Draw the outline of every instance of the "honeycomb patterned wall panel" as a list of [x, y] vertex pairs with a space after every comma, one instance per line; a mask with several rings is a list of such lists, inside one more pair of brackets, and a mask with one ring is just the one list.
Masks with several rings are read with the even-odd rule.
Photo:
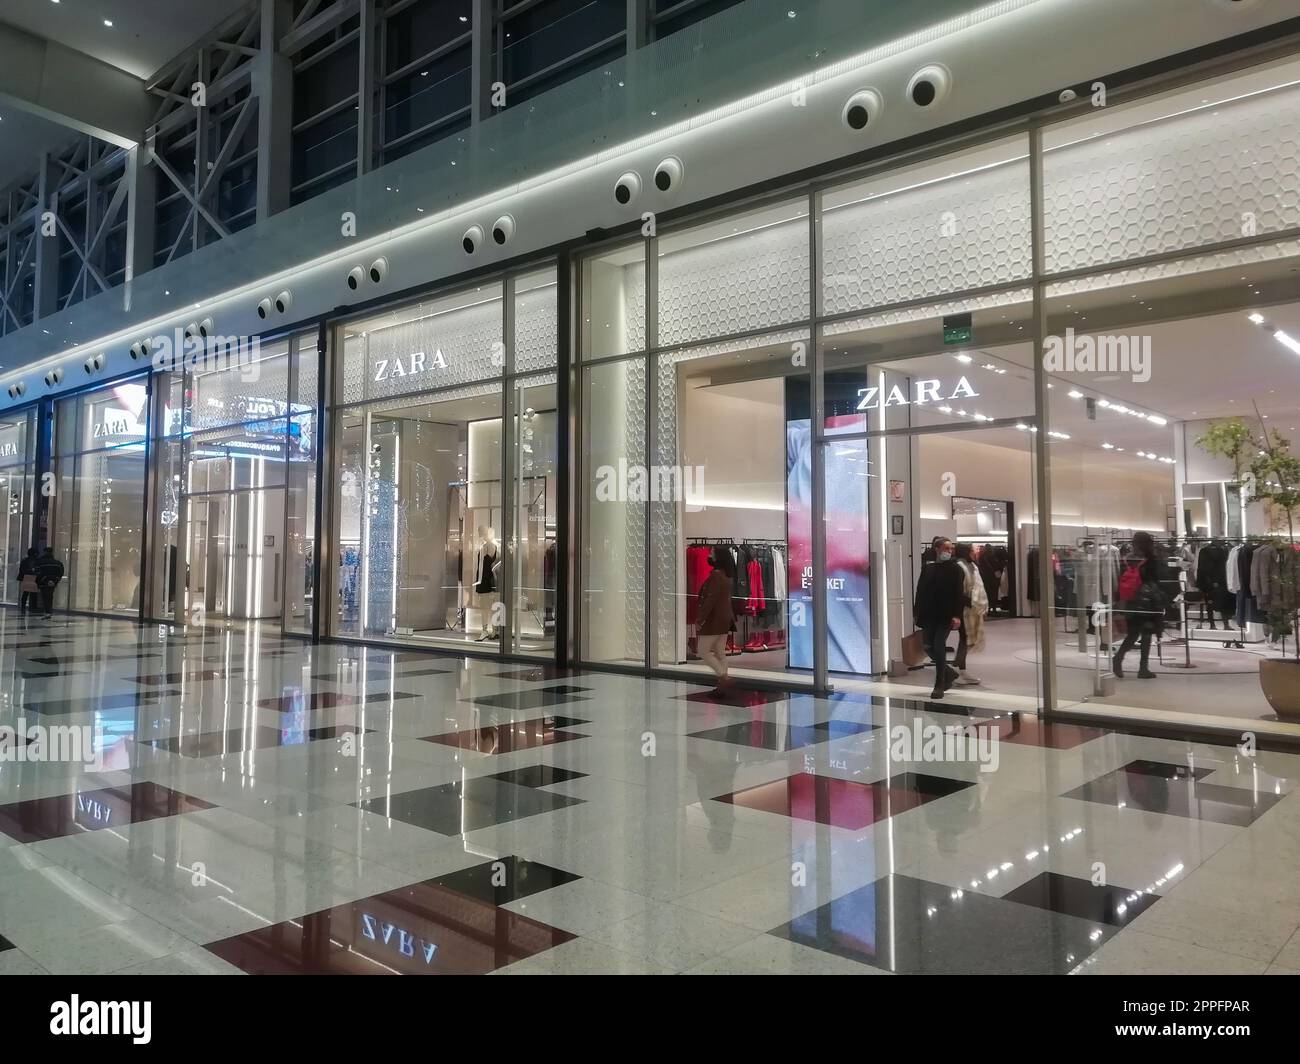
[[1137, 126], [1049, 150], [1044, 157], [1046, 270], [1053, 273], [1192, 248], [1212, 243], [1300, 227], [1300, 122], [1300, 89], [1288, 88]]
[[1017, 288], [1002, 292], [955, 301], [942, 301], [915, 307], [903, 307], [828, 323], [823, 328], [823, 336], [830, 337], [852, 333], [867, 329], [879, 328], [939, 318], [950, 314], [1001, 307], [1021, 307], [1026, 314], [1033, 299], [1033, 290], [1029, 288]]
[[246, 366], [199, 375], [193, 378], [190, 399], [189, 424], [192, 430], [199, 431], [285, 414], [289, 395], [287, 354], [260, 359]]
[[[646, 614], [646, 586], [644, 560], [648, 556], [646, 504], [628, 504], [633, 511], [627, 523], [627, 561], [626, 584], [628, 602], [625, 646], [629, 659], [639, 660], [644, 657]], [[633, 442], [628, 455], [628, 463], [645, 462], [646, 454], [644, 445], [647, 410], [648, 370], [644, 359], [634, 360], [628, 367], [626, 439]]]
[[810, 278], [808, 226], [806, 220], [783, 223], [730, 239], [723, 239], [659, 256], [659, 347], [680, 344], [808, 319]]
[[1284, 240], [1276, 243], [1235, 249], [1207, 254], [1156, 265], [1125, 268], [1052, 283], [1046, 287], [1049, 298], [1085, 292], [1118, 288], [1180, 276], [1185, 276], [1291, 258], [1300, 256], [1300, 241]]
[[527, 372], [552, 368], [557, 365], [558, 320], [556, 285], [548, 286], [517, 294], [515, 301], [515, 372]]
[[1022, 159], [949, 180], [880, 195], [826, 210], [823, 217], [824, 271], [824, 312], [832, 315], [1024, 279], [1032, 274], [1031, 224], [1028, 161]]

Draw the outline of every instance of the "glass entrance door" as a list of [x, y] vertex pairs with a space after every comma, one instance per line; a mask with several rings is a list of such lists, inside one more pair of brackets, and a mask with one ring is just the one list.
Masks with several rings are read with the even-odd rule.
[[186, 506], [187, 549], [186, 554], [187, 591], [186, 618], [192, 625], [216, 621], [278, 620], [282, 616], [284, 561], [284, 494], [282, 489], [238, 490], [189, 497]]

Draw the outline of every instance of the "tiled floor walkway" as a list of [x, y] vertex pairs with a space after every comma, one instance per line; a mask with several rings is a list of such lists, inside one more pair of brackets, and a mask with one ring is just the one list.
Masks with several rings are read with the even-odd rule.
[[[1130, 736], [906, 700], [751, 693], [719, 705], [692, 684], [300, 643], [253, 630], [161, 633], [125, 623], [80, 619], [31, 622], [0, 610], [0, 726], [90, 725], [97, 764], [22, 758], [12, 742], [0, 764], [0, 973], [79, 972], [623, 973], [1300, 972], [1300, 756]], [[929, 726], [961, 726], [995, 746], [945, 750], [928, 747]], [[978, 749], [997, 753], [992, 772], [972, 758]]]

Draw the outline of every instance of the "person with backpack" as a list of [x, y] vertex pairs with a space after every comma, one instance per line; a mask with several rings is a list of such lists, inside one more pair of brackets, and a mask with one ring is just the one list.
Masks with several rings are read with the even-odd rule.
[[1127, 634], [1112, 659], [1112, 671], [1117, 678], [1125, 678], [1122, 665], [1125, 654], [1140, 640], [1140, 660], [1137, 678], [1148, 679], [1157, 677], [1149, 668], [1149, 653], [1153, 634], [1160, 634], [1164, 628], [1165, 596], [1159, 586], [1159, 561], [1154, 540], [1149, 533], [1140, 531], [1134, 534], [1131, 553], [1119, 581], [1118, 607], [1126, 618]]
[[52, 618], [53, 599], [56, 587], [64, 575], [64, 564], [54, 555], [52, 546], [46, 546], [35, 564], [35, 573], [42, 600], [45, 619]]
[[26, 557], [21, 560], [16, 574], [20, 585], [20, 609], [23, 616], [35, 610], [38, 601], [39, 587], [36, 578], [36, 564], [39, 553], [37, 548], [33, 547], [28, 550]]

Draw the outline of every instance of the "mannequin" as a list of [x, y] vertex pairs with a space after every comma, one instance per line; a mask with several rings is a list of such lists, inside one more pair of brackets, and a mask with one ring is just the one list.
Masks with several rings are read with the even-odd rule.
[[478, 526], [477, 531], [479, 546], [476, 552], [473, 589], [476, 597], [476, 604], [482, 615], [482, 633], [477, 641], [485, 641], [495, 637], [495, 625], [493, 621], [493, 609], [498, 593], [497, 570], [500, 563], [500, 548], [493, 529], [489, 526]]

